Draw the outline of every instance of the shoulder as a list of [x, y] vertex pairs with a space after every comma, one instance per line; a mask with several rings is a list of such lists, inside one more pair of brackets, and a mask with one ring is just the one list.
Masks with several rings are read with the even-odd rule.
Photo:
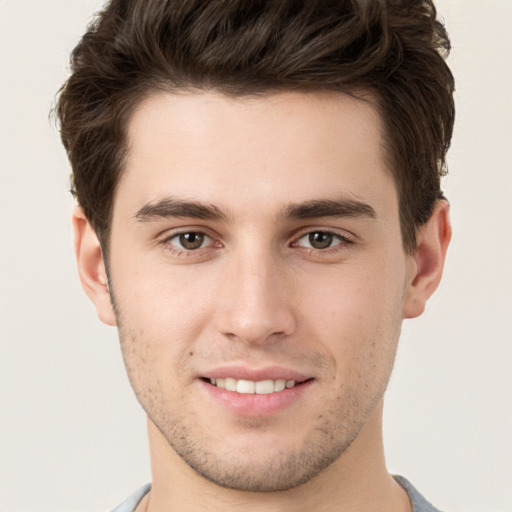
[[151, 489], [151, 484], [148, 483], [139, 489], [133, 494], [120, 504], [114, 508], [111, 512], [133, 512], [142, 499], [147, 493]]
[[407, 493], [411, 502], [413, 512], [441, 512], [426, 500], [423, 496], [406, 478], [399, 476], [395, 475], [394, 478], [399, 484]]

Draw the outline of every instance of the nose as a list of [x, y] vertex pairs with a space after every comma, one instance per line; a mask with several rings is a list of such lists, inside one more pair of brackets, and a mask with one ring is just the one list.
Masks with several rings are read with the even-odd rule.
[[250, 345], [263, 345], [280, 340], [294, 332], [296, 325], [292, 302], [293, 292], [289, 274], [278, 259], [269, 254], [254, 254], [236, 257], [226, 265], [219, 296], [219, 308], [217, 312], [217, 329], [223, 335], [234, 340], [238, 340]]

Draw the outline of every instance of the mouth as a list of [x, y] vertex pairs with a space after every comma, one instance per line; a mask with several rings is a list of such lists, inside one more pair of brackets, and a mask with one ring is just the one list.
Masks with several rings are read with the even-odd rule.
[[282, 378], [261, 380], [257, 381], [242, 379], [236, 379], [232, 377], [227, 377], [225, 378], [208, 378], [202, 379], [210, 384], [224, 390], [234, 392], [241, 394], [250, 394], [267, 395], [282, 392], [287, 389], [291, 389], [307, 381], [300, 382], [295, 380]]
[[255, 417], [267, 417], [281, 412], [302, 402], [310, 393], [315, 381], [315, 377], [294, 369], [278, 366], [270, 366], [259, 368], [252, 368], [232, 365], [204, 371], [198, 379], [204, 392], [210, 403], [219, 405], [225, 410], [236, 416]]

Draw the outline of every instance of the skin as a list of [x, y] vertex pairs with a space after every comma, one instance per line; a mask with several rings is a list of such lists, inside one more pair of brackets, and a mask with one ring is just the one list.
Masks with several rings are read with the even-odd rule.
[[[140, 507], [149, 510], [214, 510], [366, 510], [410, 511], [409, 499], [386, 471], [382, 446], [381, 424], [383, 395], [391, 372], [403, 318], [418, 317], [439, 282], [450, 235], [447, 202], [439, 201], [429, 222], [418, 232], [418, 250], [407, 255], [402, 247], [396, 187], [385, 164], [379, 117], [369, 104], [341, 94], [282, 93], [266, 97], [234, 99], [212, 92], [177, 95], [162, 92], [141, 102], [128, 127], [129, 149], [125, 170], [115, 194], [110, 245], [108, 284], [100, 244], [80, 207], [74, 216], [78, 265], [82, 282], [102, 321], [118, 327], [123, 355], [131, 384], [147, 414], [154, 486]], [[258, 370], [276, 366], [299, 372], [309, 380], [299, 397], [273, 414], [238, 413], [211, 398], [204, 381], [216, 368], [228, 366]], [[197, 249], [184, 249], [182, 233], [197, 241], [197, 232], [205, 235]], [[325, 247], [312, 242], [311, 233], [327, 241]]]

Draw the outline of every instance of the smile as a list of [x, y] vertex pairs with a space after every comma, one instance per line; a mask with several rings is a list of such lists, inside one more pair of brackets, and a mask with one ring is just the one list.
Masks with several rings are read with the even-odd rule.
[[238, 379], [227, 377], [229, 378], [213, 378], [209, 379], [210, 384], [222, 389], [243, 394], [270, 394], [280, 392], [286, 389], [294, 388], [296, 384], [296, 380], [287, 380], [283, 379], [255, 381], [241, 379], [237, 380]]

